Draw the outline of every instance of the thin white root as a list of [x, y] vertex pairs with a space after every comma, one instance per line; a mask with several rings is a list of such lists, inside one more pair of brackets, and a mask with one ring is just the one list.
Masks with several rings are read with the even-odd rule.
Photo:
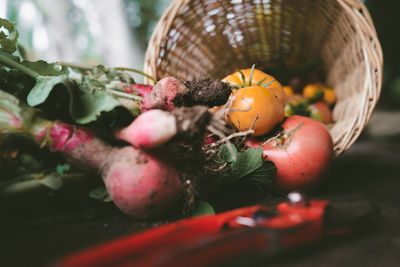
[[[222, 139], [226, 137], [224, 133], [216, 128], [212, 125], [208, 125], [210, 126], [207, 126], [207, 130], [208, 130], [212, 133], [213, 133]], [[233, 150], [231, 142], [228, 139], [226, 142], [225, 140], [229, 153], [230, 151], [231, 156], [234, 162], [235, 160], [236, 162], [236, 155]]]
[[212, 171], [216, 172], [220, 171], [225, 168], [228, 164], [226, 161], [225, 163], [218, 168], [214, 169], [210, 169], [210, 171]]
[[264, 142], [263, 142], [261, 146], [263, 146], [273, 140], [277, 138], [282, 134], [280, 133], [278, 133], [278, 134], [268, 139]]
[[246, 136], [250, 134], [254, 133], [254, 131], [253, 129], [249, 129], [249, 130], [241, 132], [237, 132], [223, 138], [215, 142], [210, 144], [209, 146], [211, 147], [215, 147], [221, 144], [222, 143], [226, 142], [234, 138], [242, 136]]

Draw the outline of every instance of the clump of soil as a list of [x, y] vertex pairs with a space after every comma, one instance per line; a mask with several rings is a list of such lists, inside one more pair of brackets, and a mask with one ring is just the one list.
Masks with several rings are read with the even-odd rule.
[[186, 81], [185, 84], [189, 90], [189, 94], [190, 98], [187, 104], [194, 105], [204, 105], [210, 107], [218, 106], [222, 105], [226, 103], [232, 91], [232, 87], [227, 83], [222, 82], [218, 80], [214, 80], [210, 78], [204, 78], [200, 79], [195, 79], [191, 81]]

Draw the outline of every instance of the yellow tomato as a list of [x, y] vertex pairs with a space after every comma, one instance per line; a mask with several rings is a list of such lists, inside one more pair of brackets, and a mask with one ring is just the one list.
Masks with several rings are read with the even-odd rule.
[[336, 94], [333, 89], [326, 87], [323, 88], [324, 94], [324, 99], [323, 97], [324, 102], [331, 106], [336, 102]]
[[283, 89], [287, 97], [289, 97], [293, 95], [294, 93], [293, 89], [289, 86], [283, 86]]
[[319, 83], [314, 83], [316, 84], [310, 84], [306, 86], [303, 90], [303, 94], [306, 98], [313, 99], [321, 99], [330, 106], [332, 106], [336, 101], [336, 95], [334, 91], [334, 90]]
[[303, 88], [303, 95], [307, 98], [311, 98], [309, 99], [315, 98], [319, 96], [321, 96], [321, 98], [323, 93], [323, 89], [322, 85], [316, 83], [314, 84], [309, 84]]
[[253, 135], [258, 136], [264, 135], [270, 131], [279, 123], [284, 119], [284, 109], [282, 104], [275, 95], [275, 94], [268, 89], [260, 86], [252, 86], [248, 87], [245, 87], [238, 90], [231, 96], [231, 106], [228, 115], [227, 121], [233, 124], [236, 129], [240, 131], [245, 131], [251, 129], [252, 125], [254, 131]]
[[[260, 85], [272, 82], [271, 84], [267, 86], [270, 91], [274, 93], [284, 107], [286, 100], [286, 95], [283, 89], [281, 84], [272, 76], [265, 73], [258, 69], [254, 69], [251, 81], [251, 86], [257, 86], [260, 81], [261, 83]], [[233, 85], [238, 85], [240, 86], [245, 85], [249, 85], [250, 79], [251, 69], [244, 69], [240, 71], [244, 74], [245, 80], [245, 84], [243, 83], [242, 78], [242, 74], [238, 71], [224, 78], [222, 81], [229, 83]]]

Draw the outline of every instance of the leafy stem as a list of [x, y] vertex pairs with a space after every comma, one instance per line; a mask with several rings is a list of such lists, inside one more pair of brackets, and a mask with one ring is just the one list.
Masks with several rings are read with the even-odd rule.
[[157, 83], [157, 80], [153, 77], [150, 75], [143, 72], [142, 71], [130, 68], [122, 67], [114, 67], [116, 68], [112, 68], [118, 71], [127, 71], [137, 73], [148, 78], [154, 82], [155, 83]]
[[5, 66], [16, 69], [29, 76], [32, 77], [37, 80], [41, 78], [42, 76], [38, 73], [25, 66], [18, 62], [10, 58], [7, 54], [2, 51], [0, 51], [0, 64], [2, 64]]
[[[142, 71], [136, 69], [124, 67], [116, 67], [112, 68], [104, 69], [105, 73], [107, 71], [113, 70], [111, 69], [118, 71], [127, 71], [137, 73], [143, 76], [148, 78], [154, 82], [155, 83], [157, 83], [157, 80], [153, 77], [151, 75], [147, 74]], [[64, 62], [58, 62], [59, 65], [72, 68], [81, 70], [82, 71], [92, 71], [93, 69], [92, 67], [84, 66], [79, 64]]]
[[143, 99], [141, 96], [139, 96], [127, 93], [114, 89], [110, 88], [106, 88], [106, 92], [107, 91], [111, 94], [115, 96], [120, 97], [127, 99], [139, 101]]
[[57, 64], [64, 67], [68, 67], [74, 69], [78, 69], [82, 71], [90, 71], [94, 68], [88, 66], [84, 66], [80, 64], [64, 62], [60, 61], [62, 62], [57, 62]]

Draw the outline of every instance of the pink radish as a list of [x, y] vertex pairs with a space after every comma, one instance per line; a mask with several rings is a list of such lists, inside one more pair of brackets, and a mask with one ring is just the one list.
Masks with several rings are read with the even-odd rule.
[[180, 81], [173, 77], [168, 77], [162, 79], [154, 86], [149, 94], [144, 95], [141, 107], [142, 111], [157, 108], [170, 111], [178, 106], [182, 106], [184, 102], [184, 98], [189, 92], [187, 87]]
[[6, 111], [0, 101], [0, 133], [5, 134], [9, 132], [21, 132], [31, 134], [39, 144], [48, 146], [51, 151], [62, 153], [67, 159], [88, 170], [100, 173], [108, 191], [117, 206], [125, 213], [140, 219], [146, 219], [161, 216], [179, 197], [181, 190], [181, 184], [179, 175], [172, 165], [157, 156], [129, 146], [119, 148], [113, 147], [95, 136], [92, 132], [85, 128], [58, 122], [52, 122], [42, 118], [32, 109], [21, 103], [16, 98], [2, 91], [0, 96], [8, 98]]
[[149, 85], [141, 84], [133, 84], [129, 86], [126, 86], [126, 85], [122, 83], [121, 85], [125, 92], [128, 93], [132, 93], [137, 92], [138, 95], [142, 97], [149, 94], [152, 90], [153, 86]]
[[156, 147], [162, 145], [178, 134], [182, 139], [193, 140], [203, 136], [206, 129], [212, 121], [212, 116], [208, 111], [208, 107], [202, 106], [195, 106], [193, 107], [185, 107], [177, 108], [170, 112], [155, 109], [147, 111], [138, 116], [129, 126], [116, 132], [116, 137], [127, 142], [131, 143], [134, 147], [138, 147], [147, 149]]
[[116, 133], [117, 138], [129, 142], [136, 147], [151, 148], [159, 146], [166, 142], [176, 135], [178, 131], [175, 117], [171, 113], [160, 110], [154, 109], [143, 113], [134, 120], [129, 127], [127, 127]]
[[[156, 217], [163, 214], [173, 203], [179, 196], [181, 185], [179, 176], [177, 172], [171, 165], [151, 154], [129, 146], [120, 148], [115, 148], [107, 144], [94, 136], [91, 132], [86, 129], [58, 122], [45, 130], [50, 133], [47, 137], [52, 151], [59, 151], [72, 162], [100, 173], [108, 191], [115, 204], [126, 214], [142, 219], [146, 219]], [[43, 143], [44, 135], [40, 134], [36, 136], [39, 143]]]

